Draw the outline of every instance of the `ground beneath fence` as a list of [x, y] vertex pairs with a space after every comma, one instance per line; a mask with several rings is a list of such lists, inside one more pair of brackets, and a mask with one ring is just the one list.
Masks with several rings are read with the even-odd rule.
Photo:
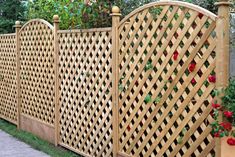
[[1, 130], [0, 131], [0, 157], [49, 157], [48, 155], [42, 152], [35, 150], [28, 145], [20, 141], [19, 141], [13, 137], [9, 135]]

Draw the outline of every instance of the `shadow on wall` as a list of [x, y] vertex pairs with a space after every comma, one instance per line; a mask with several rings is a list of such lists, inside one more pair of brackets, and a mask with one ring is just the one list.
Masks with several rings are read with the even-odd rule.
[[231, 30], [230, 37], [231, 40], [230, 41], [230, 53], [231, 51], [230, 55], [231, 53], [230, 60], [230, 75], [231, 77], [235, 77], [235, 12], [233, 13], [231, 13], [231, 27], [230, 32]]

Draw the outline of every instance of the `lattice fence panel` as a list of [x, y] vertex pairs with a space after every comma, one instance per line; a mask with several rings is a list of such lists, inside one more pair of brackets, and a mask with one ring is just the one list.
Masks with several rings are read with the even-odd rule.
[[215, 144], [213, 138], [210, 133], [211, 129], [208, 122], [212, 120], [210, 114], [213, 89], [215, 88], [215, 83], [208, 81], [208, 77], [215, 74], [215, 53], [216, 43], [215, 28], [216, 24], [214, 20], [204, 14], [186, 7], [171, 5], [156, 5], [142, 10], [132, 16], [120, 25], [120, 51], [119, 58], [120, 64], [119, 97], [119, 132], [120, 152], [132, 156], [158, 157], [193, 156], [213, 156]]
[[54, 56], [54, 44], [53, 46], [54, 38], [52, 28], [53, 27], [42, 20], [34, 20], [30, 22], [20, 30], [20, 64], [21, 68], [20, 71], [21, 93], [21, 104], [22, 102], [21, 111], [22, 115], [29, 116], [51, 125], [55, 124], [54, 123], [54, 119], [55, 115], [54, 111], [55, 105], [55, 88]]
[[7, 35], [0, 35], [0, 117], [5, 119], [11, 122], [16, 124], [17, 122], [17, 87], [16, 82], [17, 84], [16, 75], [16, 47], [15, 34], [9, 34]]
[[100, 29], [94, 30], [82, 31], [78, 30], [70, 32], [71, 31], [59, 31], [59, 48], [60, 68], [59, 72], [60, 76], [60, 121], [60, 144], [81, 154], [85, 155], [98, 157], [101, 156], [112, 156], [112, 117], [111, 94], [111, 29]]

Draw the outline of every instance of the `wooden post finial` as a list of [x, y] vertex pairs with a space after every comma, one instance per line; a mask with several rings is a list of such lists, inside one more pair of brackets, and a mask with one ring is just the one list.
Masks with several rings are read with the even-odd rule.
[[215, 3], [215, 5], [220, 6], [228, 6], [233, 5], [231, 4], [233, 3], [228, 0], [219, 0], [219, 1]]
[[15, 27], [16, 28], [20, 28], [21, 26], [21, 22], [20, 21], [16, 21], [15, 24], [14, 28]]
[[54, 23], [59, 23], [59, 16], [58, 15], [54, 15], [53, 18]]
[[120, 13], [120, 8], [116, 6], [113, 6], [112, 9], [112, 13]]
[[113, 6], [112, 8], [112, 12], [111, 16], [121, 16], [120, 12], [120, 8], [116, 6]]

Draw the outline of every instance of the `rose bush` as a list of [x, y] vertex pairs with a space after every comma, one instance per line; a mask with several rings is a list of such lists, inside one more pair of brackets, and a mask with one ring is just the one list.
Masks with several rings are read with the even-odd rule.
[[[235, 79], [232, 80], [231, 79], [229, 85], [225, 90], [221, 91], [215, 91], [215, 96], [217, 96], [221, 94], [221, 92], [223, 93], [222, 102], [221, 104], [220, 104], [215, 101], [212, 102], [212, 106], [213, 110], [212, 109], [211, 115], [214, 119], [215, 121], [211, 123], [212, 129], [212, 133], [214, 137], [223, 137], [227, 136], [231, 137], [227, 139], [227, 143], [230, 145], [234, 146], [235, 144], [235, 130], [232, 128], [235, 127]], [[208, 81], [214, 83], [216, 79], [215, 76], [209, 76]], [[219, 122], [219, 116], [221, 113], [223, 117], [223, 121], [221, 122]]]

